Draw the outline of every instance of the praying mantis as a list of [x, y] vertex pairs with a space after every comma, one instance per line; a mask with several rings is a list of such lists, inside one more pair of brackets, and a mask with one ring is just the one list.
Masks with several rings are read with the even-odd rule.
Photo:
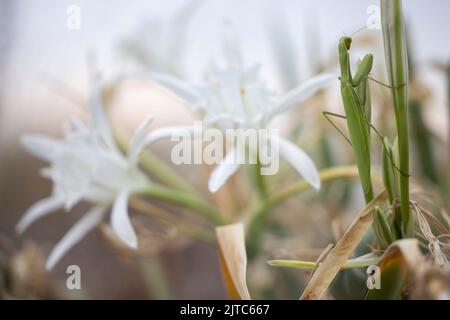
[[[370, 138], [371, 130], [373, 130], [382, 142], [383, 148], [383, 156], [389, 160], [384, 163], [385, 166], [390, 165], [391, 176], [395, 175], [398, 173], [404, 175], [394, 161], [392, 148], [389, 144], [386, 137], [383, 137], [371, 123], [371, 105], [370, 90], [368, 80], [372, 80], [385, 87], [391, 87], [373, 79], [369, 76], [373, 66], [373, 54], [366, 54], [359, 63], [355, 76], [353, 76], [351, 69], [349, 52], [352, 41], [351, 37], [343, 36], [339, 42], [339, 59], [341, 74], [339, 78], [341, 83], [341, 94], [344, 106], [345, 116], [326, 111], [322, 113], [333, 126], [346, 140], [352, 147], [356, 158], [356, 162], [366, 203], [370, 202], [374, 196], [371, 178], [371, 163]], [[349, 138], [331, 121], [330, 116], [346, 119], [349, 133]], [[393, 189], [396, 189], [395, 182], [390, 181], [386, 187], [390, 195], [391, 202], [395, 196]], [[393, 180], [392, 176], [389, 180]]]
[[[383, 150], [383, 179], [391, 204], [399, 195], [399, 174], [410, 177], [400, 170], [396, 164], [393, 147], [389, 143], [387, 138], [382, 136], [375, 127], [371, 123], [371, 105], [370, 92], [368, 80], [372, 80], [384, 86], [390, 87], [374, 79], [369, 76], [373, 66], [373, 55], [369, 54], [365, 55], [359, 64], [354, 77], [351, 70], [349, 51], [353, 40], [349, 37], [343, 36], [339, 42], [339, 58], [341, 73], [339, 78], [341, 83], [341, 93], [344, 106], [345, 116], [325, 111], [323, 113], [326, 118], [333, 126], [347, 141], [351, 145], [353, 149], [366, 203], [373, 201], [374, 195], [371, 178], [371, 149], [370, 136], [372, 129], [382, 142]], [[346, 119], [349, 134], [349, 138], [331, 121], [330, 116]], [[379, 215], [378, 220], [383, 220], [382, 226], [388, 225], [384, 218]]]
[[335, 116], [346, 119], [350, 138], [346, 138], [353, 148], [360, 177], [366, 203], [369, 203], [373, 198], [373, 190], [371, 178], [370, 139], [370, 131], [372, 126], [370, 125], [371, 113], [371, 104], [368, 80], [373, 64], [373, 54], [366, 54], [359, 64], [356, 74], [353, 76], [351, 72], [349, 51], [353, 40], [349, 37], [343, 36], [339, 42], [339, 58], [341, 73], [340, 79], [341, 85], [341, 91], [346, 117], [329, 112], [322, 113], [327, 119], [345, 138], [345, 136], [334, 124], [327, 116]]

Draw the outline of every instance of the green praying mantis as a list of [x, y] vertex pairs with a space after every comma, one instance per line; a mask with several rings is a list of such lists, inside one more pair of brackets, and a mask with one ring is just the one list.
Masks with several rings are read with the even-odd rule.
[[352, 76], [349, 52], [352, 41], [351, 37], [342, 37], [339, 43], [339, 54], [341, 73], [340, 82], [341, 80], [341, 92], [350, 135], [350, 139], [356, 156], [356, 161], [362, 184], [365, 199], [368, 204], [373, 198], [373, 189], [371, 181], [370, 136], [371, 104], [368, 81], [368, 77], [373, 65], [373, 54], [366, 54], [359, 65], [355, 76]]
[[[352, 74], [349, 51], [353, 40], [349, 37], [345, 36], [339, 40], [339, 59], [341, 74], [339, 78], [341, 83], [341, 94], [344, 106], [345, 116], [329, 112], [323, 112], [324, 116], [352, 147], [355, 155], [358, 170], [366, 203], [372, 201], [374, 197], [374, 193], [371, 178], [371, 131], [372, 129], [381, 140], [383, 148], [383, 179], [391, 204], [399, 195], [399, 174], [403, 174], [396, 164], [397, 160], [395, 156], [395, 147], [390, 144], [387, 138], [382, 136], [376, 128], [371, 123], [371, 103], [370, 90], [368, 81], [372, 80], [386, 87], [390, 87], [382, 83], [371, 78], [370, 75], [373, 65], [373, 54], [366, 54], [359, 63], [355, 75]], [[333, 122], [329, 117], [330, 116], [346, 119], [349, 135], [349, 139]]]
[[[370, 139], [371, 104], [368, 80], [369, 74], [372, 69], [373, 63], [373, 54], [368, 54], [362, 59], [354, 76], [352, 75], [349, 52], [352, 42], [352, 38], [344, 36], [339, 40], [339, 58], [341, 73], [340, 79], [341, 85], [341, 92], [346, 116], [342, 116], [331, 112], [323, 112], [324, 116], [333, 126], [347, 141], [353, 148], [364, 194], [365, 199], [368, 204], [373, 198], [373, 189], [371, 179]], [[349, 139], [331, 120], [328, 116], [332, 116], [346, 119], [349, 133]]]

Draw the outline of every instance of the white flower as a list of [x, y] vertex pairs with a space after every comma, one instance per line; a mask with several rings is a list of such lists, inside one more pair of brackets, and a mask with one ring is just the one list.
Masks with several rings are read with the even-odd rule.
[[[223, 130], [240, 128], [245, 129], [251, 128], [258, 129], [266, 129], [274, 118], [301, 103], [337, 78], [334, 74], [321, 74], [310, 79], [287, 93], [277, 101], [273, 101], [273, 94], [266, 87], [260, 78], [258, 66], [246, 69], [243, 64], [239, 53], [229, 45], [227, 53], [229, 64], [224, 68], [212, 67], [211, 71], [206, 75], [206, 84], [198, 85], [192, 85], [166, 74], [152, 73], [150, 78], [170, 89], [193, 106], [194, 110], [203, 113], [204, 126], [215, 127]], [[279, 153], [289, 163], [316, 189], [320, 189], [320, 179], [314, 163], [304, 151], [288, 140], [281, 138], [275, 142], [279, 145]], [[209, 182], [209, 191], [215, 192], [239, 169], [241, 161], [234, 161], [241, 157], [239, 148], [235, 148], [227, 155], [222, 163], [212, 172]], [[148, 144], [163, 138], [169, 138], [179, 130], [185, 131], [186, 128], [171, 127], [155, 130], [148, 138]]]
[[130, 221], [127, 208], [129, 195], [144, 190], [150, 181], [138, 168], [137, 164], [139, 155], [144, 145], [146, 131], [151, 121], [147, 119], [136, 131], [126, 156], [120, 151], [115, 143], [112, 132], [103, 110], [100, 89], [97, 85], [93, 92], [90, 105], [91, 119], [91, 125], [88, 127], [78, 121], [73, 121], [64, 131], [64, 139], [60, 140], [40, 135], [23, 135], [22, 142], [27, 150], [42, 159], [49, 162], [50, 166], [42, 170], [42, 175], [53, 180], [53, 188], [52, 195], [37, 202], [28, 209], [16, 227], [17, 232], [22, 233], [36, 220], [52, 212], [62, 208], [68, 211], [80, 201], [87, 201], [94, 206], [66, 234], [53, 250], [47, 261], [47, 269], [51, 269], [68, 250], [80, 241], [82, 237], [100, 223], [108, 209], [112, 205], [111, 225], [120, 240], [130, 247], [137, 248], [137, 237]]

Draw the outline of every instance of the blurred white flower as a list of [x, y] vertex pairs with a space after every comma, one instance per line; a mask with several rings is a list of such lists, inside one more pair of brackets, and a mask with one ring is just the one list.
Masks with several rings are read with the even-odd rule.
[[[334, 74], [321, 74], [312, 78], [290, 91], [278, 100], [274, 101], [272, 92], [266, 87], [259, 74], [259, 66], [245, 68], [239, 51], [232, 41], [226, 41], [225, 52], [228, 64], [222, 69], [214, 65], [206, 75], [206, 84], [193, 85], [167, 74], [155, 73], [150, 74], [151, 79], [165, 86], [192, 105], [194, 110], [200, 112], [203, 116], [204, 125], [208, 127], [215, 127], [222, 130], [231, 129], [266, 129], [274, 118], [304, 101], [337, 78]], [[279, 147], [279, 153], [287, 161], [316, 189], [320, 188], [320, 179], [314, 163], [304, 151], [288, 140], [279, 138], [276, 142]], [[243, 152], [235, 147], [211, 174], [209, 182], [209, 191], [215, 192], [240, 168], [240, 161], [232, 161], [239, 158], [243, 155], [235, 154]], [[151, 143], [159, 139], [171, 137], [180, 129], [180, 135], [187, 127], [171, 127], [158, 129], [149, 135], [147, 142]]]
[[132, 139], [129, 150], [126, 156], [119, 150], [114, 140], [112, 132], [103, 110], [101, 94], [98, 84], [93, 92], [90, 104], [91, 120], [91, 125], [87, 127], [79, 121], [73, 121], [64, 131], [64, 140], [58, 140], [51, 137], [40, 135], [26, 135], [22, 137], [23, 144], [27, 150], [36, 156], [50, 163], [49, 167], [43, 169], [42, 174], [53, 181], [53, 188], [52, 195], [37, 202], [28, 209], [16, 227], [17, 232], [22, 233], [36, 220], [54, 211], [64, 208], [68, 211], [81, 201], [86, 201], [94, 205], [66, 234], [51, 252], [46, 265], [47, 269], [51, 269], [65, 253], [100, 222], [108, 209], [112, 206], [111, 225], [120, 240], [130, 247], [137, 248], [137, 237], [130, 221], [127, 208], [129, 195], [144, 190], [150, 181], [138, 168], [137, 164], [139, 155], [144, 145], [146, 131], [151, 121], [147, 119], [137, 130]]

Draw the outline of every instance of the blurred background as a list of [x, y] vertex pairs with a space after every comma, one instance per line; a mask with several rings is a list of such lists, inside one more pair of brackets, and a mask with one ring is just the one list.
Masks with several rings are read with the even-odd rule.
[[[127, 253], [121, 254], [106, 240], [103, 232], [93, 232], [70, 252], [54, 270], [48, 273], [40, 269], [46, 256], [68, 227], [87, 209], [80, 206], [72, 215], [51, 215], [37, 222], [22, 238], [15, 234], [14, 227], [21, 216], [30, 205], [51, 192], [51, 183], [37, 174], [43, 163], [24, 152], [19, 143], [20, 134], [27, 132], [60, 135], [62, 123], [73, 117], [84, 117], [92, 74], [99, 70], [110, 80], [145, 70], [156, 70], [173, 73], [191, 81], [201, 80], [203, 70], [221, 53], [223, 23], [232, 23], [238, 37], [247, 64], [261, 63], [264, 77], [274, 91], [283, 92], [320, 71], [336, 69], [337, 40], [344, 34], [351, 35], [364, 27], [371, 14], [371, 6], [380, 4], [374, 0], [276, 0], [220, 0], [188, 1], [128, 0], [63, 1], [1, 0], [0, 5], [0, 260], [15, 270], [15, 276], [2, 276], [3, 280], [19, 279], [14, 290], [17, 296], [80, 298], [155, 298], [162, 297], [198, 299], [226, 298], [216, 251], [213, 246], [176, 236], [171, 239], [170, 232], [154, 227], [156, 233], [163, 232], [165, 236], [155, 237], [151, 254], [139, 256]], [[424, 125], [438, 145], [447, 145], [448, 105], [445, 67], [450, 60], [450, 44], [448, 40], [450, 3], [446, 0], [423, 1], [407, 0], [404, 4], [416, 77], [427, 84], [422, 105]], [[155, 127], [192, 122], [192, 118], [185, 105], [166, 91], [138, 78], [129, 77], [116, 86], [110, 102], [110, 116], [120, 129], [130, 134], [146, 114], [156, 116]], [[327, 241], [317, 241], [318, 236], [331, 237], [332, 233], [328, 216], [330, 209], [318, 208], [312, 230], [299, 227], [296, 232], [302, 236], [302, 249], [327, 245]], [[375, 78], [384, 79], [380, 30], [363, 30], [355, 34], [357, 53], [375, 52]], [[81, 266], [83, 289], [75, 293], [65, 290], [66, 265], [75, 264]], [[318, 111], [340, 109], [337, 87], [326, 93]], [[298, 239], [293, 237], [275, 241], [268, 249], [271, 255], [278, 250], [298, 250]], [[255, 282], [264, 283], [276, 273], [285, 280], [292, 276], [272, 269], [264, 268], [250, 273]], [[200, 188], [205, 188], [207, 174], [199, 169], [190, 170], [176, 168]], [[281, 46], [288, 44], [292, 59], [284, 62], [289, 68], [282, 68], [273, 45], [278, 42]], [[168, 281], [159, 296], [155, 293], [154, 275], [166, 271]], [[286, 207], [298, 213], [317, 208], [307, 200]], [[277, 297], [290, 298], [300, 291], [300, 285], [283, 289]], [[441, 153], [434, 148], [436, 162], [446, 161]], [[356, 209], [363, 203], [360, 197], [350, 204]], [[167, 155], [167, 149], [159, 145], [159, 156]], [[79, 25], [73, 25], [73, 16], [79, 12]], [[344, 162], [352, 162], [341, 155], [336, 157]], [[384, 110], [382, 106], [376, 112], [382, 118]], [[324, 166], [319, 154], [313, 158]], [[300, 115], [309, 118], [312, 112]], [[289, 224], [290, 218], [285, 216], [285, 223]], [[305, 218], [302, 225], [307, 224], [309, 218]], [[336, 133], [327, 129], [329, 135]]]

